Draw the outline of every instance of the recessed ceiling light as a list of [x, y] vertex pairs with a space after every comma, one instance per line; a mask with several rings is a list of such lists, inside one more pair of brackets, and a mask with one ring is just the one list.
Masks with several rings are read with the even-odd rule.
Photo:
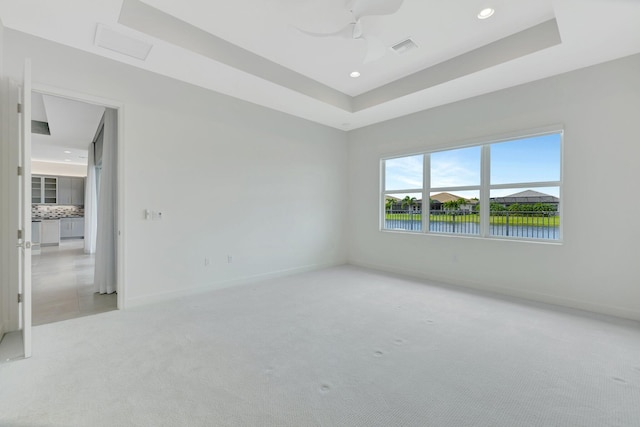
[[350, 76], [353, 78], [357, 78], [361, 76], [361, 73], [357, 71], [354, 71], [350, 73]]
[[495, 12], [496, 11], [492, 8], [484, 8], [486, 9], [482, 9], [477, 15], [478, 19], [486, 19], [492, 16]]
[[71, 159], [66, 159], [63, 161], [67, 162], [71, 162]]
[[64, 153], [67, 154], [71, 154], [71, 151], [67, 150], [65, 150]]

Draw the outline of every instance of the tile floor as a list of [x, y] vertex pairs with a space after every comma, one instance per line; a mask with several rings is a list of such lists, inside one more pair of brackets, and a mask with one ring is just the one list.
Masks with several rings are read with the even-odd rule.
[[83, 247], [84, 241], [80, 239], [63, 240], [59, 246], [42, 247], [40, 255], [32, 255], [32, 321], [34, 326], [98, 313], [117, 309], [117, 294], [101, 295], [94, 293], [93, 283], [94, 263], [94, 255], [84, 254]]

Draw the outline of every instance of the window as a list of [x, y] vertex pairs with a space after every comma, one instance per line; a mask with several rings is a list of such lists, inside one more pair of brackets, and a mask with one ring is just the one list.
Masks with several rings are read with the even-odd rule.
[[561, 158], [561, 134], [556, 133], [529, 138], [490, 144], [490, 220], [489, 235], [511, 237], [558, 240], [560, 227], [559, 205], [560, 198]]
[[422, 231], [422, 198], [424, 179], [424, 154], [384, 160], [383, 198], [385, 207], [384, 229], [393, 230]]
[[555, 132], [535, 136], [453, 149], [382, 160], [382, 229], [439, 234], [469, 235], [473, 236], [526, 239], [560, 240], [561, 152], [562, 132]]
[[480, 230], [477, 212], [473, 209], [478, 203], [481, 184], [481, 146], [471, 147], [430, 153], [430, 183], [429, 196], [430, 204], [429, 231], [435, 233], [478, 235]]

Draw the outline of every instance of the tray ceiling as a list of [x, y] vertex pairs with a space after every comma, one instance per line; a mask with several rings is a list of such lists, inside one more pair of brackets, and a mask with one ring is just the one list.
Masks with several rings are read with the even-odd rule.
[[[62, 4], [45, 0], [14, 1], [0, 0], [0, 14], [6, 27], [50, 40], [336, 128], [349, 130], [452, 102], [640, 52], [640, 0], [459, 0], [455, 2], [428, 0], [405, 0], [398, 11], [392, 15], [370, 16], [362, 19], [362, 27], [387, 47], [386, 53], [379, 59], [364, 63], [368, 44], [363, 40], [344, 37], [312, 37], [300, 30], [315, 32], [335, 32], [353, 20], [344, 0], [238, 0], [231, 2], [204, 0], [68, 0]], [[390, 47], [409, 38], [418, 46], [404, 54], [395, 53]], [[476, 15], [484, 7], [495, 8], [494, 16], [480, 21]], [[143, 60], [118, 51], [118, 46], [144, 52]], [[116, 47], [104, 47], [101, 33], [112, 37]], [[349, 77], [356, 70], [361, 74], [359, 78]]]

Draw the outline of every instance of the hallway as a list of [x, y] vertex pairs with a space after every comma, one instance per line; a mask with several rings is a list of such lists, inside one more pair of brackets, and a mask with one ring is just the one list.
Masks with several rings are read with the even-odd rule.
[[86, 255], [83, 251], [84, 240], [62, 240], [59, 246], [43, 247], [40, 255], [32, 255], [32, 280], [33, 326], [114, 310], [117, 308], [117, 294], [101, 295], [94, 293], [93, 278], [95, 255]]

